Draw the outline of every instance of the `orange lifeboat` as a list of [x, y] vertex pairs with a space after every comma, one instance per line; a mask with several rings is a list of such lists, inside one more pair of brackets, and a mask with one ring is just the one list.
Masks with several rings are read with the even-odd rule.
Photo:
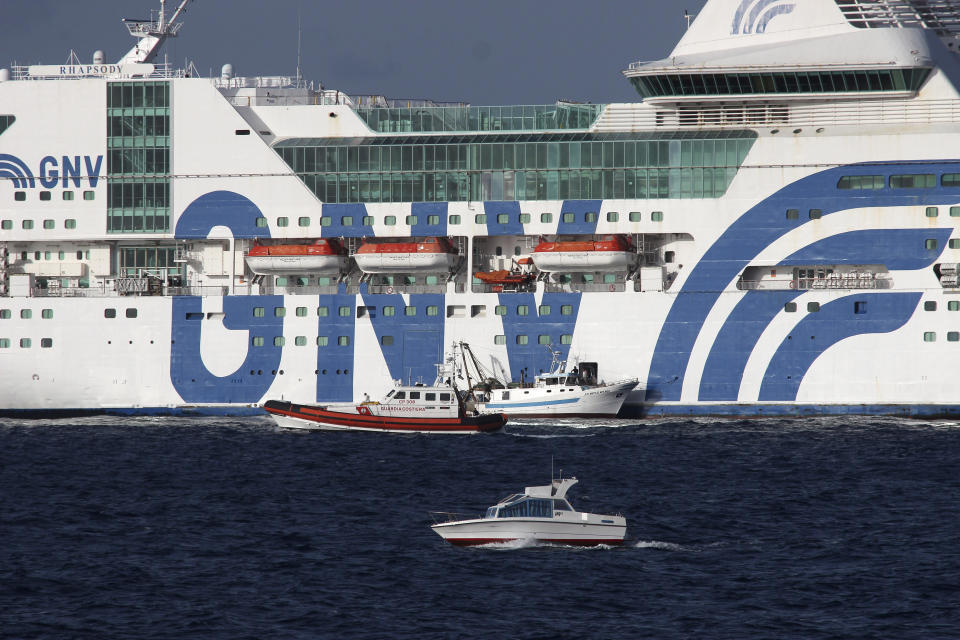
[[505, 290], [515, 290], [523, 288], [535, 280], [536, 274], [532, 272], [532, 260], [528, 258], [520, 258], [515, 264], [514, 268], [510, 270], [480, 271], [473, 275], [483, 283], [490, 285], [493, 292], [499, 292]]
[[446, 238], [428, 237], [421, 240], [397, 241], [385, 241], [367, 240], [362, 244], [353, 257], [361, 271], [372, 274], [387, 273], [434, 272], [453, 271], [460, 259], [457, 250]]
[[637, 256], [627, 236], [619, 235], [605, 235], [601, 239], [591, 240], [567, 239], [558, 238], [554, 241], [542, 240], [535, 249], [533, 255], [533, 262], [539, 270], [549, 272], [621, 271], [630, 269], [636, 264]]
[[346, 252], [336, 239], [318, 239], [311, 244], [291, 244], [263, 245], [256, 243], [247, 253], [245, 257], [246, 263], [255, 274], [289, 273], [306, 273], [335, 274], [343, 271], [348, 259]]

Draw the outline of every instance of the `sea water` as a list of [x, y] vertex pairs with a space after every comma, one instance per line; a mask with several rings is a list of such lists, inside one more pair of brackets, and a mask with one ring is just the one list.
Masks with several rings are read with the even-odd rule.
[[[960, 636], [960, 425], [950, 422], [876, 418], [724, 419], [512, 422], [499, 434], [441, 436], [278, 430], [269, 418], [100, 418], [0, 421], [0, 638], [545, 638], [943, 638]], [[568, 496], [578, 510], [626, 515], [629, 538], [622, 547], [582, 549], [519, 542], [464, 549], [448, 545], [430, 529], [429, 510], [479, 513], [506, 495], [550, 480], [551, 473], [580, 479]]]

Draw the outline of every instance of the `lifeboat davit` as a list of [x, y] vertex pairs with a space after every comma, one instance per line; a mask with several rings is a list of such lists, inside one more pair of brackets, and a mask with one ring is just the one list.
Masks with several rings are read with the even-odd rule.
[[451, 272], [461, 259], [457, 251], [446, 238], [428, 237], [421, 240], [380, 242], [371, 240], [365, 241], [353, 256], [360, 270], [368, 274], [426, 272]]
[[287, 273], [338, 274], [345, 269], [348, 259], [346, 252], [336, 239], [319, 239], [311, 244], [255, 245], [250, 249], [245, 257], [247, 264], [254, 273], [259, 274]]
[[608, 235], [596, 240], [569, 240], [541, 241], [536, 247], [533, 254], [533, 261], [538, 270], [548, 272], [625, 271], [636, 265], [637, 255], [626, 236], [618, 235]]

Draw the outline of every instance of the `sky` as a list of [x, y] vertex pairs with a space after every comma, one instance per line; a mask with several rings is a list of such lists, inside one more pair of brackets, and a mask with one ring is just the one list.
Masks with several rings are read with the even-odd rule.
[[[327, 0], [193, 0], [187, 7], [180, 35], [163, 47], [176, 68], [191, 60], [202, 75], [217, 74], [224, 63], [233, 64], [235, 76], [296, 75], [299, 16], [301, 71], [305, 79], [354, 95], [380, 94], [388, 97], [468, 102], [477, 105], [504, 104], [548, 104], [560, 99], [599, 103], [638, 101], [639, 97], [621, 72], [632, 62], [666, 58], [686, 28], [684, 9], [695, 15], [706, 0], [428, 0]], [[58, 64], [66, 62], [71, 48], [86, 63], [97, 48], [105, 51], [107, 62], [115, 62], [135, 43], [119, 19], [148, 17], [160, 0], [0, 0], [0, 67], [18, 64]], [[168, 17], [181, 0], [167, 0]]]

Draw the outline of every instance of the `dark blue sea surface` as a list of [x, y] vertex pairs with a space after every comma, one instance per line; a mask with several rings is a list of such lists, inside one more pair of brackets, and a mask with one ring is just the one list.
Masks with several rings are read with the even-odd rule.
[[[868, 418], [616, 421], [591, 425], [512, 423], [501, 434], [440, 436], [284, 431], [267, 418], [98, 418], [0, 422], [0, 635], [4, 638], [195, 638], [199, 639], [288, 638], [957, 638], [960, 630], [960, 425], [947, 422]], [[580, 549], [512, 544], [463, 549], [448, 545], [429, 529], [431, 509], [478, 513], [510, 492], [549, 481], [552, 459], [555, 472], [580, 478], [569, 497], [583, 511], [624, 513], [628, 520], [628, 542], [621, 548]]]

